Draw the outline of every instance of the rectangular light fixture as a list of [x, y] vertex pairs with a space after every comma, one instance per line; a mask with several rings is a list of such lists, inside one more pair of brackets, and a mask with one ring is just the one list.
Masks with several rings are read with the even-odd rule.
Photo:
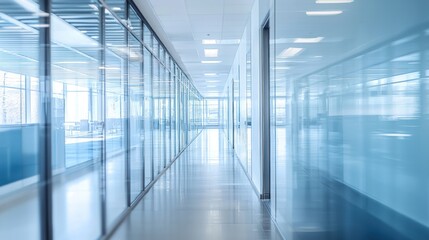
[[278, 67], [274, 67], [274, 70], [289, 70], [290, 68], [291, 67], [286, 67], [282, 66], [284, 67], [280, 66], [276, 66]]
[[343, 11], [339, 10], [334, 10], [332, 11], [307, 11], [306, 14], [308, 16], [329, 16], [338, 15], [343, 13]]
[[313, 38], [296, 38], [294, 41], [294, 43], [316, 43], [320, 42], [325, 38], [321, 37], [317, 37]]
[[336, 4], [347, 3], [351, 3], [355, 1], [353, 0], [316, 0], [316, 3], [319, 4]]
[[83, 61], [63, 61], [59, 62], [54, 62], [57, 64], [89, 64], [89, 62]]
[[4, 28], [2, 29], [13, 30], [17, 30], [22, 29], [22, 27], [13, 25], [9, 26], [2, 27]]
[[31, 24], [28, 26], [35, 28], [45, 28], [49, 27], [49, 24]]
[[223, 62], [221, 61], [210, 61], [205, 60], [201, 61], [201, 63], [206, 64], [217, 64]]
[[238, 45], [240, 43], [240, 39], [225, 39], [221, 40], [209, 39], [203, 39], [202, 42], [203, 45], [217, 45], [215, 44], [222, 45]]
[[112, 70], [120, 70], [120, 68], [118, 67], [99, 67], [99, 69]]
[[303, 51], [305, 49], [301, 48], [296, 48], [293, 47], [285, 49], [280, 53], [279, 57], [282, 58], [288, 58], [293, 57], [297, 55]]
[[217, 49], [204, 49], [205, 58], [206, 57], [218, 57], [218, 54], [219, 50]]
[[240, 39], [223, 39], [225, 40], [221, 40], [220, 39], [219, 44], [228, 45], [233, 45], [240, 44]]
[[203, 39], [202, 42], [202, 44], [207, 45], [212, 45], [217, 44], [217, 40], [211, 39]]
[[204, 76], [213, 77], [218, 75], [215, 73], [205, 73]]

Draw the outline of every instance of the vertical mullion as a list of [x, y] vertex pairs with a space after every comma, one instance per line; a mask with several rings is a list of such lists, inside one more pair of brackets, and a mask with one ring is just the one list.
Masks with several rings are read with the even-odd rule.
[[39, 195], [41, 230], [41, 239], [48, 240], [53, 240], [52, 188], [52, 115], [51, 111], [52, 89], [52, 84], [50, 64], [51, 62], [50, 54], [51, 50], [50, 41], [50, 35], [51, 27], [50, 23], [51, 1], [49, 0], [41, 0], [39, 4], [40, 8], [40, 14], [39, 23], [48, 27], [39, 29], [39, 75], [41, 98], [41, 103], [42, 109], [39, 140], [39, 148], [40, 152], [39, 159], [40, 182], [39, 189]]
[[163, 85], [162, 90], [163, 88], [163, 103], [164, 103], [162, 107], [163, 115], [163, 130], [162, 128], [163, 134], [163, 144], [164, 146], [162, 147], [164, 154], [164, 158], [163, 160], [164, 164], [163, 169], [166, 168], [167, 164], [167, 110], [168, 92], [167, 71], [165, 65], [166, 67], [165, 60], [165, 50], [163, 53], [164, 65], [165, 63], [164, 67], [159, 67], [164, 70], [162, 70], [163, 74], [162, 73], [163, 79], [162, 78], [161, 81]]
[[[140, 64], [141, 68], [140, 73], [141, 78], [140, 79], [142, 86], [140, 90], [142, 91], [143, 95], [141, 99], [142, 109], [142, 119], [143, 119], [141, 127], [140, 133], [143, 132], [143, 137], [144, 141], [141, 143], [142, 149], [141, 153], [142, 159], [142, 171], [143, 175], [142, 184], [142, 191], [144, 191], [146, 187], [145, 186], [145, 177], [146, 179], [145, 172], [146, 169], [145, 164], [146, 159], [145, 154], [145, 144], [147, 140], [145, 136], [146, 136], [145, 121], [146, 121], [145, 116], [145, 87], [146, 87], [144, 75], [144, 71], [145, 65], [144, 67], [145, 56], [144, 58], [145, 52], [145, 48], [142, 43], [141, 46], [142, 61]], [[144, 44], [144, 27], [143, 29], [144, 24], [142, 20], [140, 20], [141, 25], [140, 34], [142, 36], [138, 36], [142, 39], [142, 41]]]
[[[126, 171], [126, 200], [128, 208], [131, 204], [131, 178], [130, 165], [131, 151], [130, 120], [130, 101], [129, 68], [129, 58], [127, 57], [124, 62], [124, 72], [123, 79], [124, 87], [125, 113], [124, 111], [125, 119], [125, 131], [124, 133], [126, 141], [125, 145], [126, 161], [126, 167], [125, 165]], [[129, 15], [128, 2], [129, 1], [125, 1], [124, 4], [125, 14], [125, 18], [128, 24]], [[128, 32], [127, 28], [124, 28], [124, 34], [125, 40], [124, 44], [128, 47], [129, 46], [128, 37]]]
[[261, 162], [262, 188], [260, 198], [263, 199], [270, 199], [271, 178], [270, 174], [271, 172], [270, 167], [271, 157], [270, 153], [271, 147], [270, 141], [271, 137], [270, 133], [271, 129], [271, 120], [270, 118], [272, 114], [271, 110], [273, 109], [271, 105], [270, 86], [270, 47], [269, 43], [270, 37], [270, 23], [267, 17], [266, 22], [262, 26], [262, 51], [261, 53], [263, 61], [262, 68], [262, 76], [260, 84], [261, 88], [260, 92], [261, 96], [260, 103], [262, 116], [261, 117], [261, 134], [262, 138], [261, 151], [261, 156], [262, 164]]
[[106, 198], [107, 194], [107, 185], [106, 181], [107, 165], [107, 130], [106, 125], [107, 111], [106, 107], [107, 99], [107, 89], [105, 64], [106, 60], [106, 50], [105, 46], [106, 41], [105, 32], [105, 7], [102, 5], [100, 5], [99, 12], [99, 21], [100, 31], [99, 29], [100, 41], [101, 46], [99, 51], [100, 63], [99, 71], [100, 77], [100, 83], [102, 87], [101, 96], [102, 100], [101, 103], [101, 107], [103, 126], [102, 130], [103, 132], [103, 136], [101, 156], [100, 186], [101, 212], [101, 231], [103, 237], [107, 232], [107, 202]]
[[149, 52], [150, 57], [149, 60], [151, 62], [150, 67], [151, 67], [149, 75], [151, 84], [150, 83], [151, 88], [150, 90], [151, 94], [150, 105], [150, 112], [149, 117], [151, 122], [150, 124], [150, 128], [151, 134], [150, 132], [151, 138], [151, 176], [151, 180], [152, 182], [155, 178], [155, 174], [154, 176], [155, 171], [154, 164], [154, 155], [155, 150], [154, 146], [155, 142], [154, 135], [154, 128], [153, 124], [155, 108], [153, 87], [154, 83], [153, 79], [154, 75], [154, 70], [153, 72], [154, 67], [153, 65], [154, 63], [152, 54]]

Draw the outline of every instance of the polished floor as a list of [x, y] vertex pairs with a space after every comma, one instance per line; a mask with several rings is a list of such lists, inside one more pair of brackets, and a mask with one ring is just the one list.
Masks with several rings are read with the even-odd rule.
[[249, 240], [282, 239], [263, 204], [258, 199], [232, 150], [225, 141], [222, 133], [216, 129], [207, 129], [191, 144], [179, 158], [155, 184], [139, 203], [117, 230], [111, 238], [115, 240], [130, 239], [154, 239], [159, 240], [163, 239], [210, 240]]

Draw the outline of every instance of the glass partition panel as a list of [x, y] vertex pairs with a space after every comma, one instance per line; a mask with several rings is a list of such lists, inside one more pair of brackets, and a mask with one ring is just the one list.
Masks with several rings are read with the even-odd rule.
[[167, 104], [168, 106], [167, 97], [167, 88], [166, 75], [166, 71], [164, 66], [160, 65], [160, 104], [161, 110], [160, 108], [161, 113], [160, 118], [161, 142], [160, 145], [161, 149], [161, 153], [162, 165], [161, 169], [165, 168], [167, 163], [167, 154], [168, 150], [167, 141], [167, 130], [166, 132], [167, 124]]
[[40, 151], [45, 145], [39, 131], [44, 123], [44, 112], [41, 106], [41, 99], [45, 95], [39, 80], [39, 28], [30, 27], [40, 24], [38, 14], [45, 14], [37, 10], [37, 1], [28, 1], [36, 7], [33, 12], [17, 1], [3, 0], [0, 4], [0, 26], [1, 30], [0, 39], [0, 152], [0, 239], [40, 239], [40, 226], [39, 181], [39, 163], [45, 159]]
[[[310, 9], [303, 1], [277, 0], [270, 22], [274, 21], [274, 33], [270, 38], [273, 69], [271, 96], [276, 108], [272, 125], [276, 134], [276, 148], [272, 157], [276, 175], [274, 191], [277, 204], [273, 211], [282, 235], [297, 239], [307, 239], [315, 236], [319, 239], [366, 239], [370, 238], [387, 239], [409, 238], [414, 239], [426, 239], [429, 232], [429, 177], [427, 173], [429, 152], [427, 146], [428, 132], [427, 45], [428, 39], [429, 1], [416, 1], [410, 4], [406, 1], [345, 1], [341, 4], [328, 4], [335, 1], [320, 1]], [[338, 12], [320, 16], [329, 12], [322, 6], [334, 6]], [[317, 36], [308, 36], [308, 32], [316, 32]], [[303, 8], [317, 11], [301, 12]], [[331, 25], [341, 26], [332, 31]], [[302, 229], [314, 229], [305, 233]], [[296, 26], [297, 21], [304, 27]]]
[[135, 200], [137, 196], [141, 193], [144, 187], [143, 179], [144, 171], [144, 154], [143, 150], [144, 138], [144, 120], [143, 116], [144, 108], [144, 92], [142, 64], [143, 64], [142, 46], [140, 42], [131, 35], [129, 35], [129, 58], [128, 67], [129, 81], [128, 85], [129, 89], [129, 100], [130, 108], [129, 112], [130, 116], [130, 127], [129, 125], [130, 143], [129, 149], [130, 155], [129, 163], [130, 161], [130, 187], [131, 201]]
[[140, 18], [132, 6], [129, 5], [129, 13], [128, 22], [128, 26], [136, 37], [140, 39], [142, 39], [142, 22]]
[[145, 23], [143, 26], [143, 38], [145, 46], [151, 50], [152, 50], [153, 46], [153, 35], [151, 31], [147, 25]]
[[126, 4], [126, 0], [104, 0], [107, 4], [111, 12], [112, 12], [120, 19], [121, 19], [125, 20], [126, 16], [125, 17]]
[[154, 118], [154, 109], [152, 75], [152, 56], [150, 52], [145, 49], [144, 52], [144, 133], [144, 154], [145, 162], [144, 160], [145, 168], [145, 185], [147, 186], [154, 178], [154, 170], [153, 166], [154, 156], [153, 152], [154, 150], [154, 143], [155, 143], [153, 134], [154, 128], [153, 124]]
[[[53, 0], [51, 20], [52, 28], [51, 38], [52, 42], [51, 48], [53, 92], [52, 105], [53, 163], [53, 175], [57, 175], [53, 180], [53, 199], [54, 239], [74, 238], [79, 239], [93, 239], [101, 235], [100, 202], [100, 176], [103, 135], [102, 131], [103, 121], [101, 104], [102, 100], [102, 86], [99, 75], [99, 50], [101, 46], [99, 42], [100, 35], [99, 28], [99, 6], [89, 1], [72, 2], [60, 0]], [[87, 23], [83, 23], [80, 19], [86, 19]]]
[[161, 86], [159, 74], [159, 63], [155, 57], [153, 57], [153, 83], [152, 81], [153, 87], [153, 91], [154, 111], [153, 132], [154, 142], [153, 146], [154, 152], [153, 151], [154, 171], [154, 176], [157, 176], [161, 169], [162, 156], [161, 153], [161, 126], [160, 128], [162, 115], [161, 108]]
[[126, 124], [127, 120], [126, 112], [126, 80], [124, 76], [125, 66], [127, 59], [127, 48], [125, 40], [125, 34], [123, 26], [118, 23], [108, 11], [106, 11], [105, 35], [106, 41], [106, 64], [104, 68], [106, 75], [105, 79], [106, 83], [106, 107], [105, 111], [106, 119], [106, 164], [106, 202], [107, 222], [109, 226], [114, 222], [127, 205], [126, 197], [127, 193], [126, 188], [126, 156], [127, 148], [126, 144], [127, 140]]

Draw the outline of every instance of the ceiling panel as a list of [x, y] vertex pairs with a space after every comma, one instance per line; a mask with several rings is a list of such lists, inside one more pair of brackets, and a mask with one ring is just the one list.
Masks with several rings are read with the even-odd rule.
[[[221, 93], [234, 59], [238, 46], [238, 41], [242, 36], [252, 8], [254, 0], [145, 0], [149, 1], [164, 31], [168, 37], [185, 66], [188, 73], [203, 96], [210, 97], [219, 96]], [[202, 45], [202, 39], [213, 39], [219, 41], [227, 41], [236, 43], [230, 44]], [[219, 49], [218, 57], [210, 58], [204, 56], [204, 48], [215, 49]], [[218, 64], [204, 64], [200, 62], [204, 60], [213, 60], [222, 61]], [[217, 76], [204, 76], [208, 73], [217, 73]]]

